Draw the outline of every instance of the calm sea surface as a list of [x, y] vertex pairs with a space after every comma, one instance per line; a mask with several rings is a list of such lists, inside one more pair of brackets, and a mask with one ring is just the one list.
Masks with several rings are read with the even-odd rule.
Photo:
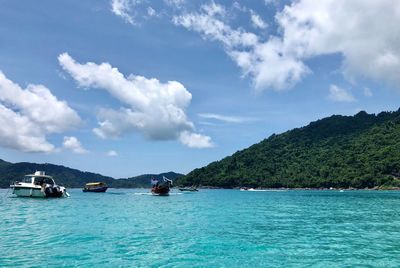
[[148, 189], [111, 189], [105, 194], [85, 193], [78, 189], [70, 190], [71, 197], [62, 199], [35, 199], [10, 197], [9, 190], [1, 189], [0, 197], [0, 267], [53, 267], [66, 266], [95, 267], [353, 267], [400, 267], [400, 191], [349, 191], [345, 192], [329, 191], [246, 192], [235, 190], [202, 190], [196, 193], [173, 193], [169, 198], [147, 195]]

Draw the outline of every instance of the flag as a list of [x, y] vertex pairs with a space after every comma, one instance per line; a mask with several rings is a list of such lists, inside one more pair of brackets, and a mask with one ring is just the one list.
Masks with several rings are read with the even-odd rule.
[[172, 186], [173, 181], [169, 179], [164, 176], [163, 177], [164, 182], [167, 182], [171, 184]]
[[152, 177], [151, 182], [152, 186], [156, 185], [158, 182], [158, 180], [153, 178]]

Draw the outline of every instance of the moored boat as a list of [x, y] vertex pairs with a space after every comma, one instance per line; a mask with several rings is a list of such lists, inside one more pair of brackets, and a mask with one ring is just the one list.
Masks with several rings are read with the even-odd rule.
[[153, 195], [164, 196], [168, 196], [173, 183], [172, 180], [170, 180], [163, 176], [163, 180], [161, 181], [154, 179], [151, 180], [152, 186], [151, 192]]
[[196, 192], [198, 191], [198, 189], [192, 186], [193, 187], [184, 187], [178, 189], [181, 191]]
[[54, 180], [51, 176], [45, 175], [45, 171], [37, 171], [33, 174], [25, 175], [21, 182], [19, 181], [13, 182], [15, 183], [9, 186], [13, 189], [13, 194], [20, 197], [37, 197], [41, 198], [56, 197], [68, 197], [69, 195], [66, 190], [63, 186], [56, 185]]
[[239, 189], [241, 190], [239, 191], [254, 191], [254, 188], [243, 187]]
[[241, 189], [240, 187], [240, 191], [244, 191], [259, 192], [283, 192], [288, 190], [286, 189], [271, 189], [253, 188], [242, 187]]
[[107, 192], [105, 191], [109, 188], [108, 187], [105, 183], [101, 182], [90, 182], [92, 183], [87, 183], [83, 189], [81, 190], [84, 192]]

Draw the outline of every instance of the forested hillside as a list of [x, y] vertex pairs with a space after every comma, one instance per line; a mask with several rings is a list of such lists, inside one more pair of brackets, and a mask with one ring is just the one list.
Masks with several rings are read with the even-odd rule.
[[76, 169], [72, 169], [61, 165], [29, 163], [24, 162], [18, 163], [10, 163], [0, 159], [0, 188], [8, 188], [13, 181], [22, 179], [24, 175], [33, 173], [36, 171], [45, 171], [47, 175], [53, 176], [57, 184], [63, 185], [67, 187], [76, 188], [82, 188], [86, 183], [100, 181], [107, 183], [110, 187], [117, 188], [126, 188], [147, 187], [151, 186], [150, 181], [151, 177], [160, 178], [164, 176], [174, 180], [184, 175], [172, 172], [157, 174], [142, 175], [125, 179], [116, 179], [98, 174], [89, 172], [84, 172]]
[[202, 185], [224, 187], [236, 187], [240, 186], [261, 187], [349, 187], [361, 188], [380, 186], [399, 186], [400, 166], [400, 110], [393, 112], [383, 112], [377, 115], [360, 112], [354, 116], [342, 116], [336, 115], [310, 123], [308, 126], [291, 130], [278, 135], [273, 135], [259, 143], [223, 159], [194, 170], [180, 180], [182, 185]]

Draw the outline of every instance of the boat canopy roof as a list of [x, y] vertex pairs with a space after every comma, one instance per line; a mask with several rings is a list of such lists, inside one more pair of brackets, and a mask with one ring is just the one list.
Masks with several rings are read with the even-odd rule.
[[92, 183], [87, 183], [86, 186], [96, 186], [105, 185], [105, 183], [101, 182], [90, 182]]
[[51, 176], [42, 175], [38, 175], [32, 174], [30, 175], [25, 175], [23, 179], [22, 178], [22, 182], [27, 183], [33, 184], [31, 183], [33, 183], [37, 185], [40, 185], [44, 183], [51, 184], [56, 184]]
[[47, 175], [46, 176], [44, 171], [37, 171], [33, 174], [29, 174], [24, 176], [27, 177], [36, 177], [47, 178], [51, 178], [52, 180], [52, 176]]
[[25, 175], [25, 177], [29, 177], [42, 178], [51, 178], [52, 180], [52, 176], [46, 175], [41, 175], [31, 174], [27, 174], [29, 175]]

